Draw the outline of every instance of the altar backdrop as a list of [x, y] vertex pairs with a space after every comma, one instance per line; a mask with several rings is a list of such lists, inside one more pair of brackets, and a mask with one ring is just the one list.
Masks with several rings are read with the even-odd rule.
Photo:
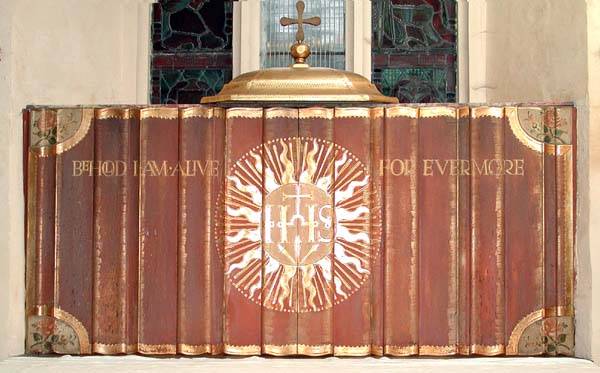
[[575, 109], [569, 105], [484, 107], [386, 105], [371, 107], [268, 108], [191, 106], [109, 107], [30, 107], [24, 111], [27, 249], [27, 352], [32, 353], [85, 354], [98, 353], [280, 355], [504, 355], [573, 354], [573, 288]]

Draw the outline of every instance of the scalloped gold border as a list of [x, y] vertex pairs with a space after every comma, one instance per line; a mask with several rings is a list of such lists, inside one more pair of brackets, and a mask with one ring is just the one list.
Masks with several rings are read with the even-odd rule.
[[325, 119], [332, 120], [334, 116], [334, 108], [329, 108], [312, 107], [308, 108], [299, 108], [299, 119]]
[[259, 119], [263, 118], [263, 108], [249, 108], [238, 107], [234, 108], [230, 108], [226, 110], [226, 119], [242, 118], [255, 119]]
[[178, 352], [185, 355], [201, 355], [205, 354], [218, 355], [223, 353], [223, 344], [204, 344], [196, 345], [179, 343], [177, 347]]
[[334, 118], [370, 118], [370, 109], [363, 107], [350, 107], [346, 108], [334, 108]]
[[91, 354], [91, 349], [89, 335], [86, 329], [82, 323], [74, 316], [68, 312], [60, 308], [54, 307], [53, 310], [53, 317], [64, 322], [70, 326], [74, 330], [78, 337], [80, 346], [80, 354]]
[[420, 345], [419, 348], [419, 355], [442, 356], [453, 355], [457, 353], [458, 349], [457, 345], [446, 345], [442, 346], [428, 345]]
[[148, 107], [140, 110], [140, 119], [164, 119], [171, 120], [179, 118], [179, 107]]
[[392, 345], [388, 345], [384, 346], [384, 352], [386, 355], [397, 356], [406, 356], [417, 355], [419, 352], [419, 346], [415, 344], [403, 346]]
[[489, 345], [475, 344], [470, 345], [470, 353], [479, 355], [490, 356], [501, 355], [505, 353], [505, 347], [503, 344]]
[[320, 356], [329, 355], [333, 353], [333, 347], [331, 344], [313, 345], [302, 344], [298, 344], [297, 348], [297, 352], [299, 355], [314, 356]]
[[341, 345], [343, 346], [333, 346], [333, 356], [363, 356], [370, 355], [371, 351], [371, 345], [351, 346], [347, 346]]
[[385, 108], [386, 118], [390, 118], [405, 117], [416, 119], [419, 115], [419, 108], [415, 107], [399, 106], [389, 107]]
[[419, 118], [431, 118], [443, 116], [450, 117], [456, 117], [457, 112], [457, 108], [453, 107], [420, 107], [419, 110]]
[[490, 117], [499, 119], [503, 118], [504, 114], [504, 108], [502, 107], [475, 107], [471, 109], [471, 117], [475, 119], [485, 117]]
[[281, 118], [292, 119], [298, 119], [299, 114], [298, 113], [298, 109], [292, 108], [268, 108], [264, 110], [264, 117], [267, 119]]
[[257, 345], [234, 345], [225, 343], [224, 346], [223, 351], [225, 354], [246, 356], [251, 355], [261, 355], [261, 346]]
[[122, 108], [100, 108], [96, 110], [95, 116], [97, 120], [118, 119], [126, 120], [138, 117], [139, 111], [134, 108], [120, 107]]
[[155, 355], [160, 355], [175, 354], [177, 353], [177, 349], [175, 344], [152, 344], [138, 343], [138, 353], [142, 354]]
[[94, 342], [92, 348], [94, 353], [102, 354], [106, 355], [125, 354], [129, 354], [136, 353], [138, 349], [138, 344], [130, 344], [122, 343], [110, 344], [100, 343]]
[[514, 136], [524, 145], [535, 151], [540, 153], [544, 151], [544, 143], [537, 140], [530, 136], [522, 127], [518, 118], [518, 107], [505, 107], [505, 113], [510, 127]]
[[202, 106], [198, 107], [189, 107], [181, 109], [181, 119], [197, 118], [195, 117], [209, 119], [213, 118], [214, 114], [214, 109], [210, 107]]

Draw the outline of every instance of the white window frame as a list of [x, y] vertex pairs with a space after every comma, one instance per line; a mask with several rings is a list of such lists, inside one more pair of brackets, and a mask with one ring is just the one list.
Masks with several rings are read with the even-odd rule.
[[[260, 0], [240, 0], [233, 3], [233, 77], [248, 72], [260, 69], [260, 49], [261, 21]], [[371, 0], [346, 0], [345, 38], [346, 44], [346, 69], [362, 75], [370, 79], [371, 69]], [[290, 40], [290, 45], [294, 41]], [[306, 41], [310, 44], [310, 40]]]

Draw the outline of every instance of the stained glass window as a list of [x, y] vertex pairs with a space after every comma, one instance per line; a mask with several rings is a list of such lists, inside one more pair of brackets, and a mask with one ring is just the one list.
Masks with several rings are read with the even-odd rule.
[[456, 55], [457, 51], [456, 34], [456, 0], [372, 0], [372, 80], [384, 94], [398, 97], [401, 102], [454, 102], [456, 98]]
[[157, 104], [178, 104], [199, 103], [201, 97], [214, 94], [220, 90], [224, 84], [230, 80], [232, 75], [232, 0], [161, 0], [153, 6], [152, 27], [151, 102]]
[[[345, 0], [307, 0], [305, 6], [304, 18], [318, 15], [321, 19], [321, 25], [317, 27], [309, 25], [304, 25], [305, 39], [311, 48], [311, 56], [308, 63], [312, 66], [345, 69]], [[281, 17], [297, 18], [296, 0], [261, 0], [261, 52], [260, 59], [262, 68], [289, 66], [292, 62], [289, 52], [291, 44], [294, 40], [297, 29], [296, 25], [284, 27], [280, 25], [279, 21]]]

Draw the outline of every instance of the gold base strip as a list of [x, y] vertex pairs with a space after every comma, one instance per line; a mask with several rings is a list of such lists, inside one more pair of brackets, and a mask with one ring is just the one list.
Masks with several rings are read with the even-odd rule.
[[136, 344], [117, 343], [117, 344], [94, 343], [92, 347], [94, 353], [106, 355], [125, 354], [130, 354], [138, 352], [138, 345]]
[[298, 355], [298, 344], [276, 345], [270, 345], [266, 344], [268, 345], [263, 345], [262, 353], [275, 356], [279, 356]]
[[223, 350], [225, 354], [246, 356], [251, 355], [261, 355], [261, 346], [257, 345], [238, 345], [224, 344]]
[[318, 356], [331, 355], [333, 352], [333, 346], [330, 344], [315, 345], [311, 345], [299, 344], [297, 347], [297, 351], [298, 355], [313, 356]]
[[419, 346], [419, 355], [442, 356], [455, 355], [458, 351], [458, 347], [454, 345], [439, 346], [427, 345]]
[[138, 352], [141, 354], [155, 355], [159, 355], [176, 354], [177, 352], [177, 346], [174, 344], [147, 344], [140, 343], [138, 346]]
[[474, 354], [488, 356], [492, 356], [501, 355], [505, 353], [505, 347], [503, 344], [493, 345], [488, 345], [474, 344], [470, 346], [471, 354]]
[[371, 345], [363, 345], [361, 346], [334, 346], [333, 356], [366, 356], [370, 355], [371, 351]]
[[417, 355], [419, 352], [419, 348], [418, 346], [413, 344], [413, 345], [400, 346], [394, 345], [386, 345], [384, 349], [385, 349], [385, 355], [396, 356], [406, 356]]
[[224, 353], [224, 348], [223, 344], [202, 344], [198, 345], [186, 344], [178, 344], [177, 347], [178, 352], [185, 355], [202, 355], [206, 354], [215, 355], [220, 355]]

